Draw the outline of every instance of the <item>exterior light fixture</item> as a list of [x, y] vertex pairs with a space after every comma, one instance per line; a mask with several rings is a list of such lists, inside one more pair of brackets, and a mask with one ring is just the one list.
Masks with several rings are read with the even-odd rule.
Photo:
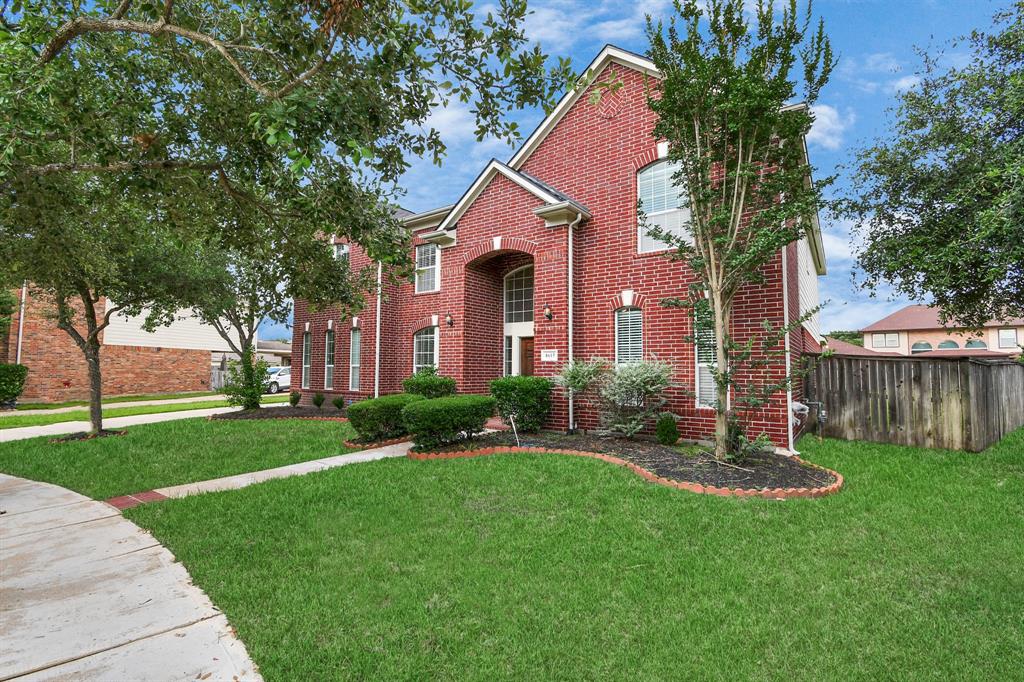
[[543, 309], [543, 313], [544, 317], [548, 320], [553, 320], [553, 313], [550, 305], [545, 305]]
[[447, 326], [452, 327], [454, 324], [454, 320], [452, 314], [449, 312], [446, 314], [444, 319]]

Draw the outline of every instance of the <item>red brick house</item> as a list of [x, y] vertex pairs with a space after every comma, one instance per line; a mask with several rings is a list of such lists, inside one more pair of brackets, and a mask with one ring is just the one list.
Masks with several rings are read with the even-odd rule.
[[[293, 346], [294, 364], [303, 368], [293, 385], [308, 396], [316, 392], [356, 399], [401, 391], [401, 381], [420, 366], [434, 364], [442, 374], [457, 378], [460, 392], [485, 393], [490, 380], [505, 374], [554, 375], [568, 360], [601, 357], [620, 362], [654, 357], [674, 364], [678, 386], [669, 407], [680, 416], [684, 437], [700, 439], [713, 431], [713, 411], [706, 406], [713, 389], [707, 371], [708, 355], [684, 340], [694, 332], [688, 311], [660, 307], [662, 298], [685, 295], [692, 275], [664, 257], [664, 248], [638, 229], [636, 202], [642, 199], [648, 219], [675, 228], [685, 221], [672, 180], [666, 145], [652, 138], [654, 116], [646, 104], [645, 79], [658, 78], [653, 63], [642, 57], [608, 45], [589, 67], [597, 82], [620, 78], [623, 86], [592, 104], [585, 88], [569, 92], [507, 164], [492, 159], [456, 204], [404, 218], [414, 237], [415, 281], [384, 287], [383, 297], [369, 297], [363, 314], [349, 320], [330, 310], [310, 312], [304, 301], [296, 301]], [[759, 330], [764, 319], [779, 326], [817, 305], [817, 276], [825, 273], [820, 234], [815, 223], [807, 239], [784, 249], [766, 269], [766, 284], [741, 292], [732, 334], [740, 340]], [[793, 447], [792, 403], [801, 398], [798, 386], [777, 394], [766, 408], [748, 417], [752, 432], [767, 432], [779, 447]], [[787, 338], [788, 355], [768, 371], [779, 378], [806, 352], [821, 350], [816, 318]], [[549, 427], [566, 429], [571, 408], [580, 426], [594, 426], [597, 415], [585, 404], [572, 405], [558, 392]], [[338, 244], [356, 269], [372, 264], [360, 249]]]

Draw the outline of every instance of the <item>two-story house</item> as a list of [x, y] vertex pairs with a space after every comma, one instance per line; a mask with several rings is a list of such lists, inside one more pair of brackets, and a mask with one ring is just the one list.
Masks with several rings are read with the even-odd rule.
[[969, 330], [943, 326], [937, 309], [927, 305], [908, 305], [862, 329], [864, 348], [874, 351], [926, 357], [943, 356], [1000, 356], [1019, 355], [1024, 344], [1024, 319], [996, 320], [989, 321], [980, 330]]
[[[294, 366], [302, 369], [292, 384], [307, 396], [317, 392], [357, 399], [401, 391], [401, 380], [428, 364], [457, 379], [459, 392], [486, 393], [491, 379], [512, 374], [554, 375], [571, 359], [605, 358], [618, 364], [653, 357], [673, 364], [677, 386], [671, 394], [670, 409], [681, 417], [680, 426], [685, 438], [703, 438], [713, 431], [711, 366], [715, 356], [685, 340], [695, 335], [689, 312], [660, 306], [661, 299], [686, 295], [694, 274], [665, 257], [665, 245], [650, 238], [638, 225], [638, 199], [650, 221], [679, 231], [687, 221], [665, 145], [651, 135], [656, 118], [647, 105], [648, 84], [660, 76], [651, 60], [608, 45], [588, 67], [598, 83], [617, 78], [623, 85], [592, 103], [588, 86], [569, 91], [508, 162], [492, 160], [455, 204], [404, 218], [413, 236], [414, 281], [385, 287], [379, 296], [369, 296], [361, 315], [344, 319], [337, 310], [310, 311], [303, 301], [296, 301], [293, 346]], [[782, 326], [818, 305], [817, 277], [826, 271], [820, 235], [816, 222], [802, 241], [788, 246], [766, 268], [764, 285], [747, 287], [738, 298], [731, 334], [740, 341], [762, 331], [763, 320]], [[780, 390], [764, 408], [746, 416], [751, 432], [767, 432], [778, 446], [792, 448], [795, 428], [792, 404], [801, 398], [798, 381], [791, 390]], [[805, 352], [820, 350], [816, 315], [785, 339], [785, 353], [753, 381], [775, 381], [785, 376]], [[549, 427], [564, 429], [572, 422], [590, 428], [597, 422], [594, 406], [557, 393]], [[336, 247], [357, 268], [373, 265], [356, 245]]]

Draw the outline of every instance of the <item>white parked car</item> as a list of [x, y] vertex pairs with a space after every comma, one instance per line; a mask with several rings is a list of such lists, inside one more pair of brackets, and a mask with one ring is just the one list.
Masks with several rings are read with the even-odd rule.
[[282, 390], [286, 390], [290, 388], [290, 372], [291, 368], [287, 366], [281, 367], [268, 367], [267, 391], [272, 394], [276, 394]]

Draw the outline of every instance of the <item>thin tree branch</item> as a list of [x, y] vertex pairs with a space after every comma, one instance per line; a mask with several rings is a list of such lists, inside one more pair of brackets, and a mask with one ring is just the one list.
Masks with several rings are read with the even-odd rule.
[[126, 161], [103, 164], [55, 163], [27, 167], [21, 170], [23, 175], [42, 176], [64, 172], [84, 172], [89, 173], [120, 172], [161, 169], [186, 169], [210, 171], [220, 171], [222, 162], [199, 162], [169, 159], [150, 161]]

